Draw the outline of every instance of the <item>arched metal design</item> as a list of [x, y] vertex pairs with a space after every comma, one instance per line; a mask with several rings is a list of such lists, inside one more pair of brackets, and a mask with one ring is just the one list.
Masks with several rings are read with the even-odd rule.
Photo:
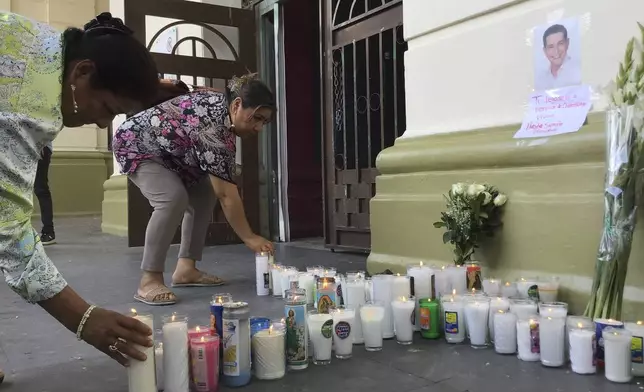
[[[196, 22], [179, 21], [170, 23], [158, 31], [152, 38], [147, 47], [149, 51], [156, 40], [163, 32], [172, 27], [182, 25], [195, 25], [204, 28], [213, 33], [217, 35], [227, 46], [233, 55], [235, 60], [233, 61], [239, 61], [239, 55], [230, 41], [226, 36], [216, 29], [209, 25], [204, 23]], [[189, 37], [196, 39], [199, 37]], [[173, 52], [174, 54], [174, 47]]]
[[[392, 2], [392, 0], [336, 0], [333, 12], [333, 18], [332, 25], [335, 26], [348, 22], [363, 15], [376, 10], [381, 7], [383, 7], [388, 3]], [[356, 15], [355, 12], [359, 12]]]
[[172, 54], [175, 55], [180, 45], [185, 42], [189, 41], [193, 42], [193, 56], [196, 57], [196, 54], [194, 50], [196, 42], [199, 42], [205, 46], [210, 52], [213, 59], [217, 59], [216, 51], [214, 49], [207, 41], [199, 37], [184, 37], [177, 42], [172, 49]]

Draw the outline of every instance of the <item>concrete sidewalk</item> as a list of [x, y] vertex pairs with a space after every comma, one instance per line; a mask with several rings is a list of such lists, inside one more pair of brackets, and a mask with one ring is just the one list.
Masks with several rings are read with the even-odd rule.
[[[244, 391], [289, 392], [367, 391], [424, 392], [520, 392], [620, 392], [644, 390], [644, 385], [636, 381], [629, 385], [616, 385], [608, 382], [601, 376], [576, 376], [567, 369], [547, 369], [536, 363], [523, 363], [513, 356], [498, 356], [491, 350], [474, 350], [465, 345], [449, 346], [443, 340], [430, 342], [416, 337], [414, 345], [405, 347], [388, 340], [382, 353], [368, 353], [360, 346], [355, 346], [353, 358], [347, 361], [333, 360], [331, 365], [324, 367], [311, 366], [305, 371], [288, 373], [284, 379], [271, 382], [254, 381]], [[88, 300], [105, 307], [124, 312], [135, 306], [136, 310], [154, 313], [158, 317], [175, 311], [189, 316], [195, 324], [207, 324], [209, 319], [208, 301], [214, 292], [231, 292], [235, 299], [250, 302], [251, 314], [279, 318], [283, 311], [281, 299], [255, 297], [254, 257], [243, 245], [207, 248], [203, 269], [221, 276], [230, 283], [218, 289], [195, 288], [175, 290], [181, 301], [173, 307], [151, 308], [132, 301], [139, 277], [140, 248], [128, 249], [124, 239], [101, 234], [99, 218], [76, 218], [58, 221], [57, 234], [60, 243], [46, 249], [72, 287]], [[74, 335], [65, 329], [38, 307], [26, 304], [3, 284], [0, 288], [0, 366], [7, 374], [5, 383], [0, 386], [0, 392], [127, 392], [127, 372], [110, 359], [84, 343], [77, 342]], [[277, 261], [303, 269], [306, 265], [324, 265], [347, 271], [365, 268], [365, 257], [317, 249], [313, 246], [279, 245]], [[177, 250], [174, 246], [168, 257], [167, 270], [173, 271]]]

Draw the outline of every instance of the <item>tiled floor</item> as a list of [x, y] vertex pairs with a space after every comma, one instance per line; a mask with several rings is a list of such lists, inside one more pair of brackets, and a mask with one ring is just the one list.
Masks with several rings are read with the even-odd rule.
[[[353, 358], [345, 361], [334, 360], [331, 365], [323, 367], [310, 366], [308, 370], [290, 373], [281, 380], [270, 382], [255, 381], [241, 390], [276, 392], [356, 391], [435, 392], [513, 392], [588, 392], [637, 391], [644, 390], [644, 384], [636, 381], [629, 385], [610, 384], [601, 376], [576, 376], [567, 369], [547, 369], [536, 363], [524, 363], [511, 356], [496, 355], [492, 350], [474, 350], [466, 346], [450, 346], [441, 341], [425, 341], [417, 338], [412, 346], [403, 347], [389, 340], [381, 353], [368, 353], [356, 345]], [[74, 335], [64, 329], [38, 307], [26, 304], [4, 285], [0, 285], [0, 366], [8, 376], [0, 391], [25, 392], [127, 392], [127, 372], [86, 344], [77, 342]], [[80, 218], [58, 221], [59, 244], [48, 248], [48, 253], [59, 267], [73, 288], [87, 299], [100, 305], [124, 312], [133, 307], [143, 310], [143, 306], [132, 301], [139, 275], [139, 263], [142, 249], [128, 249], [124, 240], [100, 234], [100, 219]], [[236, 298], [250, 302], [252, 314], [278, 317], [282, 312], [282, 302], [276, 299], [255, 297], [253, 255], [242, 246], [208, 248], [203, 268], [227, 279], [230, 283], [224, 289]], [[364, 269], [365, 257], [297, 246], [279, 245], [278, 261], [302, 268], [308, 265], [336, 266], [341, 271]], [[188, 314], [194, 322], [207, 323], [209, 315], [208, 300], [217, 289], [177, 289], [181, 302], [173, 307], [145, 309], [159, 316], [172, 311]], [[168, 269], [172, 271], [177, 249], [172, 249], [168, 258]]]

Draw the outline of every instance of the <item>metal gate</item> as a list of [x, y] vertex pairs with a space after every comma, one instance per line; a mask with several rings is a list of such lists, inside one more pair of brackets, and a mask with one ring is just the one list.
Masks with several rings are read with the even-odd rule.
[[321, 0], [322, 30], [324, 35], [323, 64], [325, 183], [325, 241], [327, 246], [333, 249], [367, 251], [370, 247], [370, 236], [369, 201], [375, 194], [376, 158], [380, 151], [394, 144], [394, 140], [406, 129], [404, 86], [404, 53], [407, 48], [402, 29], [402, 0]]
[[[179, 0], [125, 0], [125, 22], [134, 31], [138, 39], [146, 44], [151, 51], [160, 73], [165, 77], [176, 77], [194, 85], [223, 88], [232, 76], [244, 74], [256, 70], [256, 36], [254, 11]], [[247, 217], [252, 228], [257, 233], [259, 229], [258, 156], [257, 138], [244, 139], [241, 146], [243, 170], [236, 178], [242, 197]], [[145, 241], [145, 233], [152, 210], [147, 200], [132, 182], [128, 180], [128, 226], [129, 246], [142, 246]], [[218, 203], [213, 212], [206, 240], [207, 245], [236, 243], [241, 242], [226, 220]], [[153, 45], [162, 37], [165, 41], [167, 35], [169, 43], [165, 53], [154, 53]], [[154, 20], [166, 23], [155, 31], [150, 40], [145, 35], [154, 27], [150, 24]], [[180, 241], [180, 229], [173, 238], [175, 243]], [[183, 30], [189, 33], [179, 37], [179, 32]], [[177, 31], [176, 39], [172, 41], [173, 31]], [[230, 36], [236, 37], [238, 42], [231, 42]], [[200, 34], [189, 35], [194, 31]]]

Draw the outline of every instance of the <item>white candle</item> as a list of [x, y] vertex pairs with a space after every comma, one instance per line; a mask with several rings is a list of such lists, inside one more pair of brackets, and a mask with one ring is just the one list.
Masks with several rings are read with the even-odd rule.
[[498, 310], [493, 314], [494, 336], [494, 343], [495, 351], [500, 354], [514, 354], [517, 350], [517, 319], [515, 315], [504, 310]]
[[337, 273], [337, 272], [336, 268], [324, 268], [323, 272], [323, 276], [328, 277], [335, 277]]
[[517, 337], [518, 357], [520, 360], [533, 362], [540, 360], [539, 324], [539, 322], [534, 315], [535, 318], [519, 319], [517, 322]]
[[365, 282], [363, 278], [357, 278], [359, 279], [349, 280], [345, 283], [347, 296], [345, 299], [346, 306], [355, 310], [355, 321], [352, 333], [354, 344], [364, 344], [364, 339], [362, 329], [362, 325], [360, 317], [360, 308], [366, 303], [365, 290]]
[[505, 282], [503, 286], [501, 288], [501, 296], [507, 298], [509, 298], [517, 296], [517, 289], [515, 284], [511, 282]]
[[544, 280], [537, 282], [540, 300], [544, 302], [553, 302], [557, 301], [558, 294], [559, 282], [558, 278], [553, 278], [548, 280]]
[[382, 337], [385, 339], [394, 338], [394, 327], [392, 313], [391, 303], [393, 299], [393, 283], [394, 277], [391, 275], [384, 275], [376, 275], [372, 277], [373, 287], [373, 297], [375, 301], [381, 303], [384, 308], [385, 312], [382, 324]]
[[629, 322], [625, 323], [625, 328], [632, 333], [631, 357], [632, 367], [632, 375], [638, 377], [644, 376], [644, 360], [643, 356], [644, 324], [641, 320], [636, 322]]
[[382, 350], [382, 325], [384, 321], [385, 312], [385, 308], [382, 304], [370, 302], [361, 307], [360, 312], [360, 318], [362, 322], [362, 332], [363, 330], [365, 349], [368, 351], [378, 351]]
[[412, 322], [414, 317], [416, 300], [415, 299], [402, 296], [392, 302], [392, 308], [394, 320], [396, 340], [398, 344], [404, 345], [408, 345], [412, 343], [414, 326]]
[[438, 299], [442, 295], [451, 293], [452, 291], [448, 273], [446, 268], [447, 267], [443, 266], [439, 269], [435, 269], [434, 274], [435, 294]]
[[409, 298], [411, 296], [410, 291], [410, 280], [409, 276], [402, 276], [398, 274], [393, 277], [392, 290], [392, 298], [394, 299], [398, 298], [403, 297]]
[[303, 272], [298, 274], [298, 287], [304, 289], [306, 293], [307, 301], [308, 306], [314, 304], [314, 292], [315, 278], [313, 273], [307, 272]]
[[484, 279], [482, 284], [483, 288], [483, 290], [488, 296], [492, 297], [496, 297], [501, 295], [501, 283], [499, 280], [495, 279]]
[[281, 283], [281, 272], [282, 266], [279, 264], [273, 264], [271, 272], [272, 280], [273, 292], [273, 296], [277, 296], [281, 297], [283, 295]]
[[[566, 319], [565, 349], [566, 359], [569, 359], [570, 343], [569, 335], [571, 329], [575, 328], [579, 328], [588, 329], [595, 331], [595, 325], [591, 319], [586, 317], [578, 316], [568, 316]], [[595, 342], [595, 351], [596, 349], [596, 340]]]
[[372, 301], [374, 301], [373, 292], [373, 282], [371, 278], [365, 278], [365, 288], [364, 286], [365, 292], [365, 298], [367, 302]]
[[272, 324], [268, 329], [262, 330], [254, 334], [251, 341], [253, 366], [255, 376], [261, 380], [272, 380], [282, 378], [285, 374], [286, 370], [285, 353], [285, 330], [281, 328], [275, 328]]
[[256, 264], [256, 291], [258, 296], [265, 296], [269, 294], [270, 281], [269, 260], [268, 253], [262, 252], [256, 254], [255, 258]]
[[510, 303], [508, 299], [500, 297], [491, 298], [490, 304], [489, 323], [489, 332], [492, 342], [494, 342], [495, 336], [495, 328], [494, 319], [493, 315], [495, 315], [501, 311], [508, 313], [510, 307]]
[[490, 306], [490, 297], [485, 297], [475, 296], [465, 303], [465, 315], [471, 346], [474, 348], [481, 348], [487, 346], [488, 329], [488, 321]]
[[518, 319], [525, 319], [538, 314], [538, 307], [537, 303], [531, 300], [527, 299], [511, 299], [510, 302], [510, 311], [516, 315]]
[[333, 340], [335, 355], [337, 359], [348, 359], [352, 357], [353, 341], [352, 332], [355, 321], [355, 310], [344, 307], [337, 307], [331, 311], [333, 322]]
[[530, 298], [529, 293], [530, 288], [537, 285], [537, 280], [535, 279], [530, 279], [520, 278], [520, 280], [516, 282], [517, 292], [518, 297], [521, 298], [526, 299]]
[[606, 327], [602, 333], [604, 344], [605, 375], [608, 380], [617, 383], [629, 383], [632, 379], [631, 352], [632, 334], [629, 330], [611, 327]]
[[566, 318], [568, 313], [568, 304], [563, 302], [542, 302], [538, 304], [539, 312], [541, 316]]
[[182, 316], [172, 315], [164, 318], [164, 324], [162, 328], [163, 335], [164, 359], [164, 384], [166, 392], [189, 392], [189, 371], [188, 338], [188, 331], [187, 318]]
[[326, 313], [318, 313], [316, 309], [308, 312], [307, 321], [309, 333], [309, 336], [313, 350], [313, 363], [316, 365], [325, 365], [330, 363], [332, 354], [333, 322], [332, 314]]
[[449, 343], [462, 343], [465, 338], [465, 332], [463, 324], [464, 314], [464, 306], [461, 300], [456, 299], [452, 296], [442, 300], [442, 305], [444, 317], [444, 328], [446, 341]]
[[296, 276], [297, 276], [298, 272], [297, 269], [290, 267], [286, 267], [281, 270], [280, 274], [281, 282], [282, 297], [286, 299], [286, 291], [290, 289], [291, 287], [290, 288], [291, 277]]
[[460, 266], [452, 266], [454, 267], [447, 268], [451, 289], [456, 291], [457, 294], [463, 293], [467, 292], [467, 268]]
[[416, 331], [420, 331], [420, 324], [419, 303], [420, 299], [428, 298], [432, 298], [432, 293], [431, 280], [433, 273], [429, 267], [422, 264], [422, 262], [418, 265], [408, 266], [407, 275], [413, 278], [413, 285], [414, 289], [413, 295], [416, 299], [415, 315], [414, 320], [414, 328]]
[[155, 348], [155, 357], [156, 373], [156, 377], [157, 387], [159, 391], [164, 391], [164, 376], [163, 361], [164, 363], [163, 356], [163, 342], [157, 342]]
[[[128, 383], [130, 392], [157, 392], [155, 362], [154, 358], [155, 354], [154, 344], [152, 347], [144, 347], [136, 344], [132, 344], [134, 348], [144, 353], [147, 357], [146, 361], [131, 360], [128, 369]], [[132, 308], [132, 317], [136, 319], [144, 324], [154, 331], [153, 315], [139, 314]]]
[[551, 367], [559, 367], [564, 365], [565, 361], [564, 350], [565, 318], [557, 317], [541, 316], [539, 323], [539, 330], [540, 352], [541, 362], [544, 366]]
[[578, 374], [596, 374], [595, 354], [596, 341], [594, 328], [584, 328], [580, 322], [578, 327], [573, 327], [569, 329], [570, 357], [572, 371]]
[[340, 305], [346, 305], [346, 298], [347, 294], [346, 289], [346, 278], [345, 276], [341, 274], [337, 274], [335, 278], [337, 286], [337, 290], [336, 292], [338, 296], [337, 300], [337, 304]]

